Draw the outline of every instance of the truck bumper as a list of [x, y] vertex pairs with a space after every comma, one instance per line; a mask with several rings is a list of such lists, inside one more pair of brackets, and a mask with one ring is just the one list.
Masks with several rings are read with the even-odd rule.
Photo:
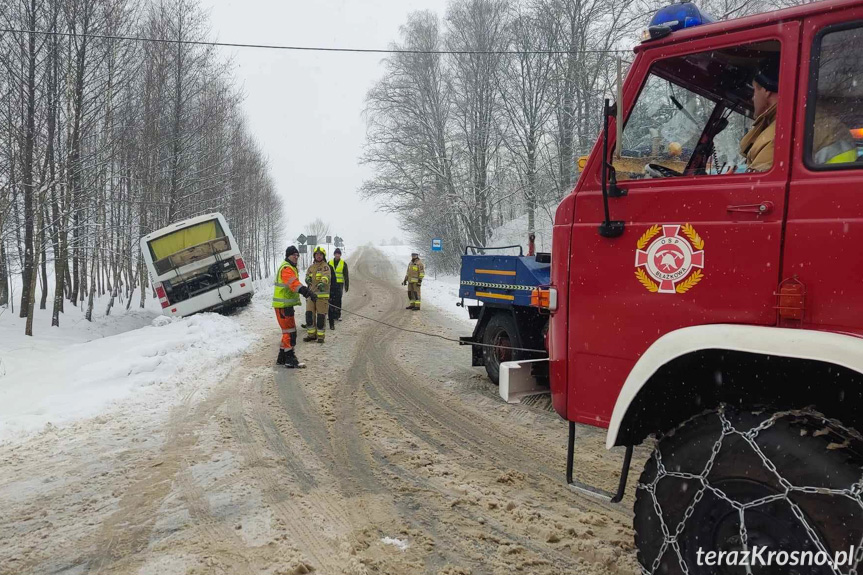
[[251, 300], [254, 293], [252, 282], [248, 279], [242, 279], [175, 304], [162, 309], [162, 314], [171, 317], [185, 317], [196, 313], [217, 311], [246, 303]]
[[550, 393], [549, 387], [540, 383], [539, 379], [544, 373], [547, 379], [548, 370], [548, 358], [504, 362], [500, 364], [499, 394], [508, 403], [520, 403], [523, 397], [531, 395]]

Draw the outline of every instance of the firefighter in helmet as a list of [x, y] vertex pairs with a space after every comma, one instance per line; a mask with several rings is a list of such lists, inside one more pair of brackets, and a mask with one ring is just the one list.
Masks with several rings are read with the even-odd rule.
[[424, 277], [424, 265], [417, 252], [412, 252], [411, 257], [411, 261], [408, 265], [406, 274], [402, 285], [408, 285], [408, 293], [409, 305], [405, 308], [416, 311], [420, 310], [421, 300], [421, 284]]
[[294, 348], [296, 344], [297, 334], [294, 312], [294, 308], [301, 303], [300, 299], [301, 295], [314, 302], [318, 297], [299, 281], [298, 276], [297, 263], [299, 252], [295, 246], [291, 245], [286, 250], [285, 259], [280, 266], [275, 277], [273, 301], [272, 305], [282, 332], [280, 349], [277, 360], [277, 364], [290, 368], [302, 367], [295, 354]]
[[337, 247], [333, 253], [334, 258], [328, 262], [331, 268], [331, 273], [334, 278], [330, 292], [330, 306], [328, 314], [329, 318], [330, 330], [335, 329], [335, 321], [340, 321], [341, 317], [342, 297], [343, 293], [347, 293], [349, 289], [349, 272], [347, 264], [345, 260], [341, 258], [341, 250]]
[[326, 260], [326, 250], [319, 245], [313, 252], [313, 263], [306, 271], [306, 282], [313, 294], [317, 296], [314, 300], [310, 298], [307, 302], [306, 318], [307, 334], [303, 341], [316, 341], [324, 344], [325, 336], [326, 315], [328, 310], [331, 279], [331, 269]]

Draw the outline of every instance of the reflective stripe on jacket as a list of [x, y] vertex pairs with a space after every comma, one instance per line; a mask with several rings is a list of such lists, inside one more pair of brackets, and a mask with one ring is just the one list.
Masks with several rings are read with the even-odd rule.
[[330, 260], [329, 265], [334, 269], [335, 273], [335, 281], [340, 284], [344, 283], [344, 273], [345, 261], [341, 258], [338, 263], [334, 263], [334, 260]]
[[822, 111], [816, 111], [814, 122], [814, 131], [812, 145], [813, 159], [816, 164], [832, 164], [851, 163], [857, 161], [857, 150], [848, 127], [835, 117]]
[[320, 298], [329, 298], [331, 275], [331, 269], [328, 263], [324, 259], [320, 262], [315, 262], [307, 269], [306, 276], [306, 282], [310, 290]]
[[297, 306], [301, 303], [300, 296], [297, 292], [302, 285], [298, 278], [298, 270], [289, 261], [284, 261], [279, 268], [275, 277], [273, 301], [272, 306], [275, 308], [283, 308]]
[[414, 259], [408, 265], [407, 272], [405, 278], [405, 280], [411, 283], [421, 282], [424, 277], [424, 263], [418, 258]]

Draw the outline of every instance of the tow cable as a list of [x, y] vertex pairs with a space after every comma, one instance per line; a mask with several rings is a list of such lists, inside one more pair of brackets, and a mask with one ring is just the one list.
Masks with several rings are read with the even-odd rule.
[[533, 349], [517, 347], [503, 346], [473, 342], [464, 342], [460, 340], [444, 336], [439, 334], [431, 333], [405, 328], [380, 320], [363, 315], [359, 313], [350, 311], [330, 303], [329, 306], [340, 311], [401, 331], [425, 336], [432, 337], [459, 344], [461, 346], [466, 345], [491, 348], [500, 350], [502, 349], [540, 354], [547, 354], [546, 350]]

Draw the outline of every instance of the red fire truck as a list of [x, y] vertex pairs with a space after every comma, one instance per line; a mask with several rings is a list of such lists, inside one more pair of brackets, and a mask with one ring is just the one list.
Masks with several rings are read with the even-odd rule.
[[[863, 158], [863, 60], [856, 51], [863, 45], [863, 0], [829, 0], [734, 20], [713, 23], [690, 4], [678, 4], [659, 11], [638, 48], [616, 104], [606, 104], [604, 130], [587, 161], [575, 190], [560, 204], [555, 217], [550, 288], [542, 297], [551, 313], [547, 342], [553, 408], [570, 423], [568, 478], [577, 489], [590, 489], [572, 480], [575, 422], [607, 428], [607, 447], [627, 447], [616, 500], [621, 498], [634, 446], [654, 436], [654, 449], [637, 482], [634, 520], [639, 561], [645, 573], [856, 573], [863, 565], [863, 355]], [[740, 146], [753, 126], [767, 133], [759, 142], [772, 156], [757, 167]], [[776, 554], [771, 566], [739, 566], [760, 547]], [[757, 89], [772, 93], [773, 109], [755, 118], [754, 93]], [[850, 552], [848, 563], [817, 563], [828, 556]], [[756, 81], [772, 63], [774, 81]], [[725, 552], [725, 565], [716, 566], [717, 552]]]

